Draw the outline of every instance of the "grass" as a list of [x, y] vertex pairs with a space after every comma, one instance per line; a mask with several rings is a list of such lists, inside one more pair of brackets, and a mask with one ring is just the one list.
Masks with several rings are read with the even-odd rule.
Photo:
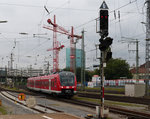
[[5, 87], [11, 90], [19, 90], [15, 87], [11, 88], [13, 87]]
[[[126, 106], [130, 106], [133, 107], [131, 106], [138, 107], [143, 107], [143, 105], [135, 104], [131, 103], [117, 102], [113, 101], [109, 101], [105, 100], [105, 105], [110, 105], [115, 106], [113, 105]], [[100, 102], [100, 99], [95, 99], [87, 98], [75, 96], [74, 95], [73, 99], [84, 101], [86, 101], [94, 103], [100, 104], [101, 100]]]
[[125, 90], [124, 86], [123, 88], [119, 88], [111, 87], [113, 88], [107, 87], [105, 87], [105, 91], [106, 90], [110, 91], [109, 90], [113, 91], [124, 92]]
[[91, 102], [95, 103], [100, 104], [100, 100], [98, 99], [87, 98], [75, 96], [74, 95], [73, 99], [78, 100]]
[[6, 108], [4, 106], [0, 106], [0, 112], [2, 115], [6, 115], [7, 113]]
[[[124, 92], [125, 90], [125, 88], [123, 87], [118, 87], [120, 88], [116, 87], [118, 88], [114, 87], [105, 87], [105, 90], [108, 91], [113, 91]], [[90, 88], [89, 87], [85, 87], [85, 91], [86, 89], [89, 90], [100, 90], [102, 88], [98, 87]], [[80, 91], [80, 87], [76, 88]]]
[[129, 106], [134, 107], [132, 106], [137, 107], [145, 107], [143, 105], [130, 103], [119, 102], [109, 101], [105, 101], [106, 105], [116, 105], [125, 106]]
[[4, 87], [3, 88], [15, 91], [25, 91], [23, 89], [19, 89], [15, 87], [6, 86]]

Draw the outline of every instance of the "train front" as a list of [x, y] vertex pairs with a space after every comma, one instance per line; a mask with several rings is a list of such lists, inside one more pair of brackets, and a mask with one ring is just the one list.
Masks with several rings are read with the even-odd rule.
[[73, 96], [77, 91], [76, 92], [77, 88], [77, 84], [76, 77], [74, 74], [75, 73], [64, 71], [59, 73], [60, 84], [61, 94], [64, 95]]

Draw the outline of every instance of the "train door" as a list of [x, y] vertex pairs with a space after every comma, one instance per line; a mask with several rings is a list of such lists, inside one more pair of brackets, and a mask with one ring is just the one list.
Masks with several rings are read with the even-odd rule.
[[54, 89], [57, 90], [57, 79], [55, 77], [54, 84]]
[[55, 78], [51, 80], [51, 86], [52, 90], [55, 90], [56, 92], [57, 88], [57, 79]]
[[51, 77], [49, 80], [49, 90], [51, 90]]

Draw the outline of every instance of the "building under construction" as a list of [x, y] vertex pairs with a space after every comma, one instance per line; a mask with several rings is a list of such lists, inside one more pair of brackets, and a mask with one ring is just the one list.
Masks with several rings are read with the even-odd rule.
[[[82, 49], [76, 49], [75, 53], [76, 51], [76, 57], [75, 62], [76, 60], [75, 65], [76, 63], [76, 68], [81, 68], [82, 60], [82, 52], [83, 54]], [[70, 48], [66, 48], [66, 68], [70, 68]]]

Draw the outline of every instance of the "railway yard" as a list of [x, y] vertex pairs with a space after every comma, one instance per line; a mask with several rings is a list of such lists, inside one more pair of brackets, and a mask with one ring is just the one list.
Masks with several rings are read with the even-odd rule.
[[[82, 118], [86, 118], [88, 114], [90, 114], [94, 116], [96, 115], [96, 106], [100, 105], [100, 101], [98, 92], [92, 92], [92, 90], [84, 92], [82, 92], [78, 91], [77, 95], [70, 99], [51, 96], [49, 94], [45, 94], [41, 93], [39, 94], [35, 92], [21, 91], [7, 89], [2, 88], [1, 91], [0, 98], [2, 105], [5, 109], [8, 112], [4, 115], [1, 115], [0, 118], [8, 119], [8, 115], [11, 115], [11, 118], [20, 118], [21, 115], [24, 115], [23, 118], [33, 118], [37, 116], [40, 119], [44, 118], [53, 119], [59, 119], [60, 116], [65, 119], [73, 118], [74, 119]], [[149, 108], [149, 102], [150, 102], [148, 98], [140, 98], [126, 97], [122, 95], [120, 91], [120, 95], [113, 94], [112, 90], [111, 93], [107, 93], [105, 100], [105, 107], [109, 107], [109, 115], [108, 119], [127, 119], [125, 118], [134, 119], [149, 119], [150, 115]], [[31, 107], [27, 106], [27, 100], [32, 97], [34, 97], [36, 101], [35, 105]], [[18, 96], [20, 93], [24, 93], [26, 95], [26, 99], [23, 101], [18, 100]]]
[[150, 119], [150, 0], [83, 0], [11, 0], [1, 0], [0, 5], [1, 18], [0, 22], [1, 26], [0, 37], [0, 83], [0, 119]]

